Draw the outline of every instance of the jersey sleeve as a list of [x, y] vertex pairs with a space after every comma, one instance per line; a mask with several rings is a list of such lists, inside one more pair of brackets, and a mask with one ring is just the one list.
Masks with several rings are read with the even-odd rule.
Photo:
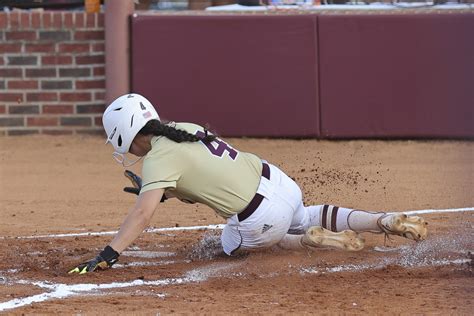
[[181, 176], [181, 170], [179, 158], [173, 155], [159, 154], [157, 155], [151, 155], [144, 160], [142, 170], [143, 184], [140, 193], [156, 189], [176, 188], [177, 183]]

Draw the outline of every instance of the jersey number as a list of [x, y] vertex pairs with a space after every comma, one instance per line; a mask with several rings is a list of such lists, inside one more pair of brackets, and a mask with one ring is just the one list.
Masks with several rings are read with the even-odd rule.
[[[219, 139], [215, 139], [217, 140], [210, 142], [201, 141], [208, 149], [211, 153], [213, 155], [222, 158], [224, 154], [227, 150], [228, 156], [233, 160], [235, 160], [239, 153], [225, 142]], [[202, 138], [205, 137], [205, 133], [201, 131], [197, 131], [196, 134], [197, 136]]]

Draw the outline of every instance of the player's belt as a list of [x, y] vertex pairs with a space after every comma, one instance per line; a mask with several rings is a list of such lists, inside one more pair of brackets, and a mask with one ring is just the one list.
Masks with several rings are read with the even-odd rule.
[[[253, 214], [254, 211], [258, 208], [262, 201], [264, 197], [264, 196], [258, 193], [257, 192], [247, 207], [237, 215], [239, 222], [243, 221]], [[270, 169], [268, 164], [264, 163], [263, 162], [262, 171], [262, 177], [264, 177], [269, 180], [270, 180]]]

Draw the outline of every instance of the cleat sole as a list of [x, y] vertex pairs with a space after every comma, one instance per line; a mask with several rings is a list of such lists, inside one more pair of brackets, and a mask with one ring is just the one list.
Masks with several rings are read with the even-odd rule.
[[340, 232], [333, 232], [318, 226], [313, 227], [309, 228], [302, 240], [303, 245], [311, 247], [327, 247], [339, 249], [349, 251], [359, 251], [364, 248], [365, 242], [361, 235], [354, 231], [348, 230]]

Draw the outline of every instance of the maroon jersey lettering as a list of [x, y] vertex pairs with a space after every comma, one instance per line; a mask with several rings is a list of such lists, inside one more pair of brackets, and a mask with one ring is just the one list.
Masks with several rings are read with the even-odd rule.
[[[219, 139], [217, 139], [211, 142], [201, 141], [208, 149], [212, 155], [222, 158], [223, 157], [225, 152], [227, 152], [229, 157], [233, 160], [237, 159], [238, 153], [238, 152], [225, 142]], [[205, 133], [201, 131], [197, 131], [196, 134], [197, 136], [202, 138], [205, 137]]]

